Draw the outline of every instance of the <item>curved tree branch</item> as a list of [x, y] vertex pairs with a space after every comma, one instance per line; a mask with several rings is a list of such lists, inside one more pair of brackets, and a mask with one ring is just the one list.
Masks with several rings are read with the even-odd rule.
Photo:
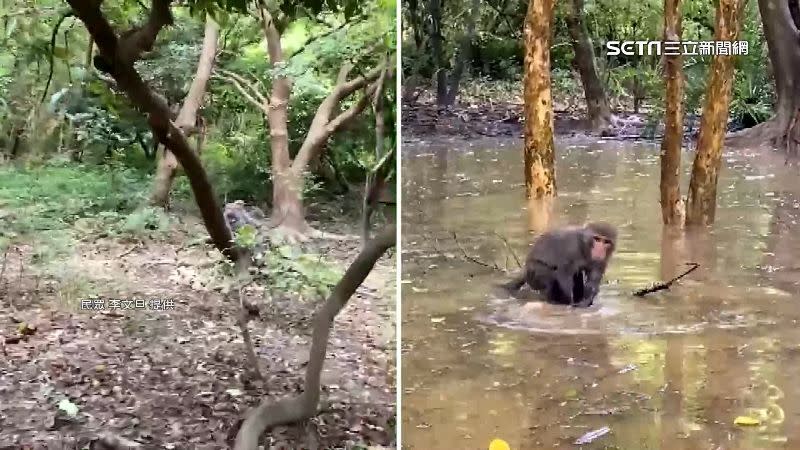
[[278, 425], [296, 422], [314, 416], [317, 412], [320, 395], [320, 378], [325, 358], [332, 322], [371, 271], [379, 258], [390, 248], [396, 245], [396, 227], [392, 225], [383, 230], [378, 236], [367, 244], [349, 267], [328, 298], [315, 315], [309, 362], [307, 366], [303, 393], [295, 397], [286, 398], [275, 402], [264, 402], [249, 413], [238, 432], [234, 446], [234, 450], [257, 450], [260, 435], [267, 429]]
[[[206, 227], [214, 244], [225, 256], [234, 261], [249, 257], [247, 252], [233, 245], [231, 232], [225, 220], [216, 195], [198, 156], [192, 149], [185, 135], [171, 120], [171, 112], [165, 99], [151, 90], [134, 68], [131, 54], [124, 55], [126, 43], [118, 39], [113, 29], [99, 8], [99, 1], [90, 2], [82, 0], [67, 0], [80, 20], [84, 23], [96, 44], [105, 62], [112, 61], [110, 74], [115, 80], [119, 88], [124, 91], [135, 106], [146, 114], [155, 137], [174, 154], [185, 170]], [[153, 10], [150, 15], [151, 20], [139, 30], [150, 30], [150, 35], [145, 38], [134, 38], [134, 45], [153, 43], [159, 30], [172, 20], [169, 10], [169, 0], [153, 0]]]
[[69, 17], [74, 17], [74, 13], [70, 11], [61, 15], [54, 26], [51, 36], [49, 58], [49, 72], [45, 87], [39, 102], [41, 104], [43, 103], [49, 90], [52, 80], [54, 72], [54, 53], [58, 30], [65, 19]]

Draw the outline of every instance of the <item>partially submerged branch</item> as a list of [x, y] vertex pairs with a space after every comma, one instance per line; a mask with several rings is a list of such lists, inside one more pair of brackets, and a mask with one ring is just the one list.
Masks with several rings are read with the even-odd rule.
[[378, 259], [390, 248], [396, 245], [396, 229], [394, 225], [385, 229], [374, 239], [367, 244], [349, 267], [328, 298], [315, 315], [309, 361], [306, 370], [304, 390], [300, 395], [273, 402], [264, 402], [249, 413], [239, 429], [234, 446], [234, 450], [254, 450], [258, 448], [259, 437], [266, 429], [283, 424], [293, 423], [314, 416], [317, 412], [320, 395], [320, 378], [325, 358], [331, 327], [334, 319], [372, 270]]
[[505, 273], [507, 271], [499, 267], [495, 261], [491, 265], [469, 255], [459, 241], [456, 232], [452, 232], [452, 236], [455, 243], [461, 252], [463, 256], [466, 260], [485, 267]]
[[685, 263], [692, 266], [683, 273], [677, 276], [666, 282], [662, 282], [656, 283], [651, 286], [646, 288], [640, 289], [634, 292], [633, 295], [638, 297], [642, 297], [650, 293], [657, 292], [657, 291], [669, 289], [671, 285], [695, 270], [700, 266], [698, 263], [690, 262], [692, 263]]

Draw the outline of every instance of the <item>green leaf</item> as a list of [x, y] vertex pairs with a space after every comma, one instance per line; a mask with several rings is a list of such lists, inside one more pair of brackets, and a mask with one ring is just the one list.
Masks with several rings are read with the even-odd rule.
[[70, 417], [74, 417], [78, 415], [79, 410], [78, 406], [73, 403], [68, 399], [62, 399], [58, 405], [58, 409], [66, 413]]

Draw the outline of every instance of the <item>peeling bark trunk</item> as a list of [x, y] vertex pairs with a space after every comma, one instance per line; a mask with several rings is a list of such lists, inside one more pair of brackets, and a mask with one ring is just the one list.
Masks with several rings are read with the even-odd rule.
[[[664, 137], [661, 144], [661, 173], [660, 184], [662, 219], [665, 225], [683, 225], [683, 214], [680, 187], [681, 150], [683, 138], [683, 82], [682, 55], [664, 56], [665, 63], [666, 105]], [[664, 41], [679, 41], [682, 35], [680, 6], [681, 0], [664, 0]]]
[[305, 220], [305, 216], [302, 195], [303, 187], [303, 180], [302, 176], [298, 176], [290, 169], [280, 172], [276, 172], [273, 177], [273, 205], [272, 216], [273, 226], [278, 227], [287, 231], [293, 231], [304, 235], [309, 230], [309, 226]]
[[800, 59], [800, 34], [797, 24], [793, 18], [790, 3], [797, 0], [759, 0], [758, 4], [774, 78], [776, 96], [775, 115], [769, 120], [752, 128], [733, 133], [729, 137], [729, 142], [738, 145], [760, 145], [766, 142], [777, 148], [785, 148], [791, 120], [800, 108]]
[[[721, 164], [722, 149], [729, 111], [728, 112], [733, 78], [733, 56], [715, 55], [710, 68], [708, 85], [705, 96], [705, 103], [699, 131], [696, 156], [694, 160], [687, 201], [686, 223], [694, 225], [707, 225], [713, 223], [715, 218], [718, 177]], [[740, 25], [741, 0], [719, 0], [716, 14], [715, 41], [733, 41], [737, 39]]]
[[[197, 113], [202, 102], [213, 67], [217, 51], [217, 44], [219, 32], [219, 28], [212, 18], [206, 17], [204, 39], [196, 73], [176, 120], [175, 125], [182, 130], [187, 138], [197, 132]], [[160, 155], [154, 180], [150, 201], [155, 206], [167, 207], [169, 200], [169, 196], [179, 165], [173, 153], [165, 149]], [[198, 154], [202, 152], [199, 145], [196, 150]]]
[[[290, 79], [284, 75], [274, 77], [270, 95], [267, 116], [267, 120], [270, 130], [270, 143], [272, 159], [273, 185], [273, 205], [271, 216], [274, 225], [299, 234], [305, 233], [308, 228], [305, 218], [302, 200], [302, 174], [295, 173], [292, 169], [292, 163], [289, 151], [288, 120], [288, 103], [291, 95], [292, 85]], [[269, 58], [273, 67], [282, 64], [284, 60], [280, 34], [270, 14], [262, 8], [262, 26], [267, 42]]]
[[[232, 72], [219, 69], [214, 74], [229, 82], [251, 103], [258, 107], [264, 115], [269, 129], [272, 163], [273, 206], [271, 216], [275, 236], [290, 241], [304, 241], [311, 235], [319, 235], [306, 223], [302, 199], [305, 174], [310, 162], [319, 157], [331, 135], [353, 122], [369, 103], [369, 99], [378, 87], [378, 80], [391, 79], [393, 68], [383, 64], [356, 78], [347, 80], [352, 67], [350, 63], [345, 63], [340, 69], [337, 81], [333, 90], [319, 106], [297, 155], [292, 159], [289, 152], [288, 119], [288, 107], [292, 86], [291, 80], [280, 72], [272, 79], [272, 88], [268, 98], [258, 90], [258, 85]], [[285, 61], [281, 43], [281, 36], [270, 13], [264, 6], [260, 10], [262, 28], [267, 42], [269, 61], [273, 67], [282, 65]], [[345, 111], [339, 112], [341, 102], [361, 89], [365, 93]], [[380, 77], [385, 71], [386, 77]]]
[[611, 124], [611, 112], [607, 98], [597, 70], [593, 46], [584, 22], [583, 0], [572, 0], [572, 10], [566, 15], [566, 20], [570, 34], [575, 55], [575, 64], [579, 72], [585, 95], [590, 130], [601, 131], [608, 129]]
[[525, 45], [524, 104], [525, 122], [524, 163], [526, 194], [527, 198], [539, 198], [556, 195], [553, 138], [553, 117], [551, 95], [550, 64], [550, 30], [553, 13], [553, 0], [529, 0], [525, 26]]
[[378, 259], [390, 248], [395, 246], [396, 238], [396, 227], [390, 226], [365, 246], [337, 284], [331, 294], [315, 315], [309, 361], [307, 366], [303, 393], [296, 397], [286, 398], [273, 403], [266, 401], [248, 413], [238, 432], [234, 446], [234, 450], [257, 450], [260, 435], [267, 429], [278, 425], [296, 422], [314, 416], [317, 412], [320, 395], [320, 379], [325, 359], [330, 332], [334, 319], [372, 270]]

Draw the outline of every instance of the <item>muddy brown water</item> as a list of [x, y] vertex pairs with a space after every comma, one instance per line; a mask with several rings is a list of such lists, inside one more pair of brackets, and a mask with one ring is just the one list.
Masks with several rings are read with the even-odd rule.
[[[514, 450], [569, 448], [602, 449], [800, 449], [800, 284], [800, 179], [797, 170], [748, 154], [726, 154], [719, 184], [717, 222], [709, 231], [678, 234], [662, 232], [659, 204], [659, 151], [655, 145], [595, 141], [557, 141], [558, 195], [551, 224], [607, 220], [620, 226], [618, 248], [595, 306], [585, 311], [502, 298], [491, 284], [506, 279], [504, 274], [467, 259], [464, 254], [484, 264], [515, 268], [509, 247], [522, 259], [536, 227], [524, 201], [520, 141], [489, 140], [470, 143], [446, 140], [406, 142], [403, 151], [403, 398], [403, 443], [409, 449], [486, 449], [493, 438], [504, 438]], [[691, 260], [702, 266], [670, 289], [637, 299], [630, 292], [681, 273]], [[609, 433], [582, 447], [574, 443], [580, 435], [607, 426]], [[760, 424], [747, 427], [733, 424], [738, 415], [756, 418]], [[688, 163], [693, 153], [684, 153], [683, 194], [688, 183]]]

